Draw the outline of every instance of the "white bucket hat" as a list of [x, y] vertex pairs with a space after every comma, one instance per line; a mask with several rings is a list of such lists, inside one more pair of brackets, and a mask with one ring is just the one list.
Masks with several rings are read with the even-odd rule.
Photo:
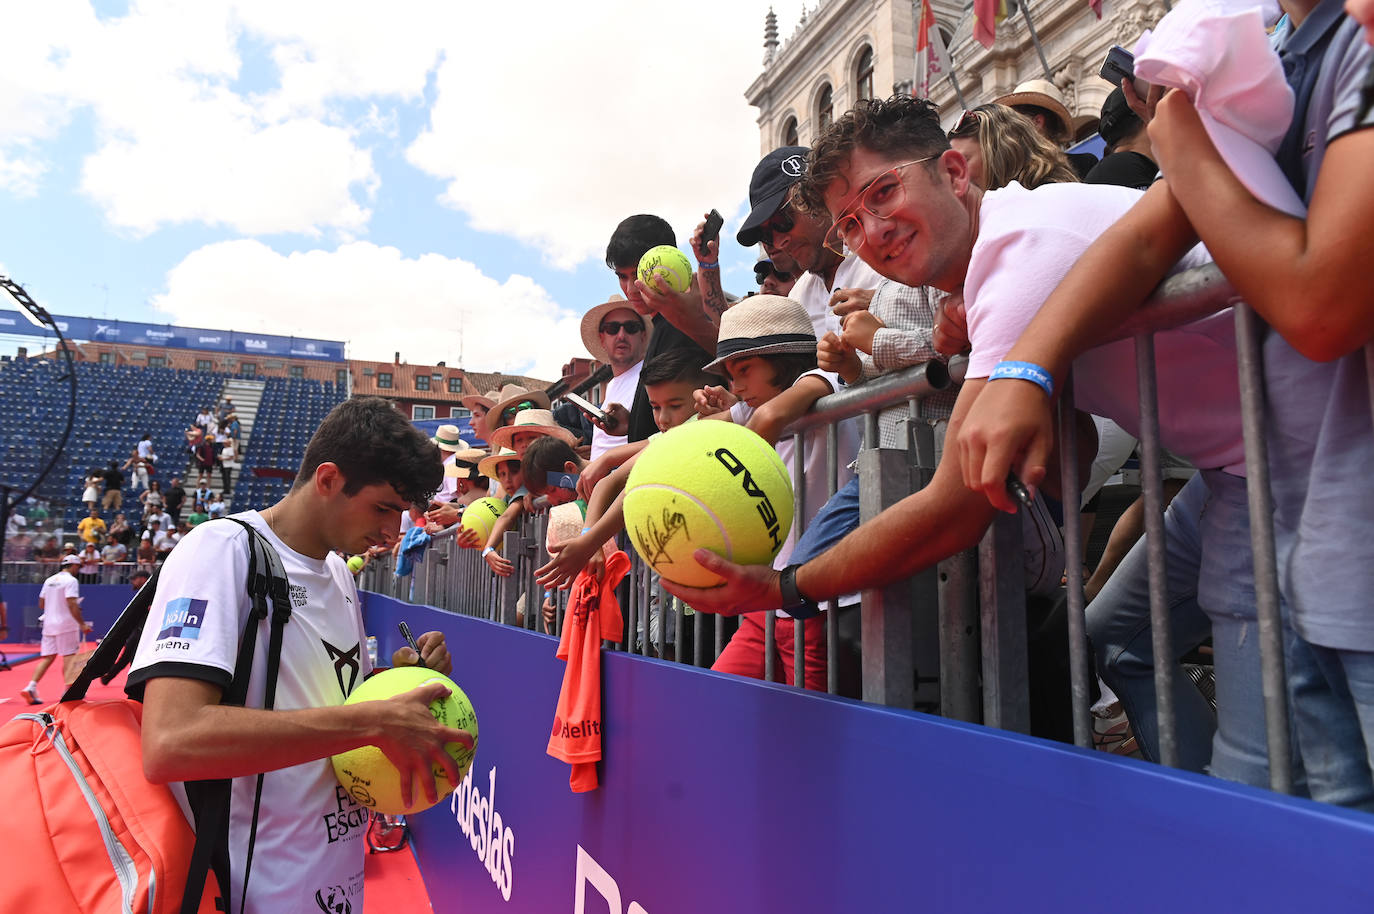
[[704, 368], [708, 371], [717, 371], [731, 358], [786, 353], [814, 353], [818, 343], [813, 325], [804, 307], [797, 301], [777, 295], [754, 295], [746, 298], [725, 311], [721, 318], [715, 360]]

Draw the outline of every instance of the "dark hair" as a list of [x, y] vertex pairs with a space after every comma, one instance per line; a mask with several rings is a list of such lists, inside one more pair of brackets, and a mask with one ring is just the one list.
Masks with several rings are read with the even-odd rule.
[[443, 481], [442, 451], [404, 418], [389, 402], [379, 397], [356, 397], [339, 404], [324, 419], [310, 441], [293, 487], [299, 487], [311, 480], [320, 464], [327, 462], [336, 464], [345, 478], [344, 494], [353, 495], [366, 486], [382, 483], [391, 485], [403, 501], [427, 503]]
[[564, 472], [566, 463], [570, 462], [579, 466], [583, 463], [572, 448], [561, 439], [551, 436], [543, 436], [530, 444], [526, 450], [521, 463], [525, 479], [525, 486], [533, 493], [541, 493], [547, 489], [547, 474], [551, 472], [560, 473]]
[[637, 265], [645, 252], [659, 245], [677, 245], [675, 235], [669, 223], [655, 215], [641, 214], [628, 217], [620, 222], [612, 234], [606, 250], [606, 265], [613, 270]]
[[[773, 386], [785, 390], [794, 384], [801, 375], [818, 367], [817, 357], [814, 350], [808, 353], [781, 353], [763, 354], [752, 356], [767, 361], [774, 369], [774, 376], [769, 383]], [[749, 353], [743, 353], [736, 358], [751, 357]]]
[[938, 110], [929, 100], [898, 94], [886, 100], [870, 99], [862, 101], [835, 121], [812, 145], [806, 171], [798, 185], [797, 196], [801, 206], [811, 213], [826, 213], [824, 193], [847, 164], [853, 151], [859, 147], [878, 154], [893, 154], [917, 158], [940, 155], [951, 147], [939, 119]]
[[704, 369], [701, 364], [701, 356], [699, 351], [693, 347], [684, 347], [663, 352], [644, 364], [640, 376], [640, 384], [645, 386], [677, 381], [683, 381], [698, 386], [721, 383], [722, 379], [717, 375]]
[[1055, 112], [1042, 106], [1032, 104], [1018, 103], [1010, 107], [1029, 118], [1039, 115], [1045, 120], [1047, 137], [1057, 143], [1067, 142], [1070, 137], [1069, 133], [1070, 125], [1065, 124], [1059, 115]]

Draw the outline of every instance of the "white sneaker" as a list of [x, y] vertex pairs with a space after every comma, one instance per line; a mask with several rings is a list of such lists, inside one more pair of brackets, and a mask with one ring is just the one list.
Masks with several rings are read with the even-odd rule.
[[29, 685], [20, 691], [30, 705], [37, 705], [42, 703], [35, 686]]

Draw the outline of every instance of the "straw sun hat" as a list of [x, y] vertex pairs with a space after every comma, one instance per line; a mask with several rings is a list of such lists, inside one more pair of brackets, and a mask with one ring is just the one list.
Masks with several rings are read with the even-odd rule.
[[705, 367], [706, 371], [719, 371], [729, 358], [787, 353], [815, 353], [817, 343], [814, 327], [804, 307], [797, 301], [777, 295], [756, 295], [744, 299], [724, 312], [721, 319], [715, 360]]

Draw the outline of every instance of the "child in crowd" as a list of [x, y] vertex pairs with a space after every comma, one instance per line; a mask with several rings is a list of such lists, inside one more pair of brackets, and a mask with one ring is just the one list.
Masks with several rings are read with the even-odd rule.
[[[826, 501], [829, 492], [826, 468], [826, 429], [820, 426], [804, 433], [802, 443], [802, 473], [796, 473], [793, 437], [779, 440], [780, 432], [838, 386], [837, 375], [817, 369], [815, 328], [802, 305], [780, 296], [757, 295], [736, 304], [722, 315], [716, 359], [706, 369], [723, 368], [730, 378], [730, 392], [721, 387], [708, 387], [696, 392], [698, 411], [704, 416], [745, 424], [774, 445], [792, 477], [793, 485], [804, 492], [805, 516], [798, 516], [773, 564], [778, 570], [787, 566], [797, 541], [797, 531], [809, 523]], [[760, 613], [743, 614], [740, 626], [711, 669], [762, 679], [765, 671], [764, 628]], [[805, 685], [812, 690], [827, 689], [826, 631], [822, 616], [804, 621]], [[848, 484], [859, 445], [858, 427], [851, 419], [838, 423], [837, 486]], [[785, 682], [794, 680], [794, 620], [777, 609], [775, 648]], [[858, 602], [857, 593], [841, 597], [841, 606]]]
[[513, 450], [506, 448], [479, 461], [479, 470], [483, 475], [498, 481], [504, 491], [511, 494], [507, 502], [507, 508], [496, 521], [482, 551], [482, 557], [494, 573], [500, 576], [509, 576], [513, 570], [512, 562], [498, 553], [504, 534], [516, 524], [524, 508], [522, 497], [525, 491], [521, 459]]

